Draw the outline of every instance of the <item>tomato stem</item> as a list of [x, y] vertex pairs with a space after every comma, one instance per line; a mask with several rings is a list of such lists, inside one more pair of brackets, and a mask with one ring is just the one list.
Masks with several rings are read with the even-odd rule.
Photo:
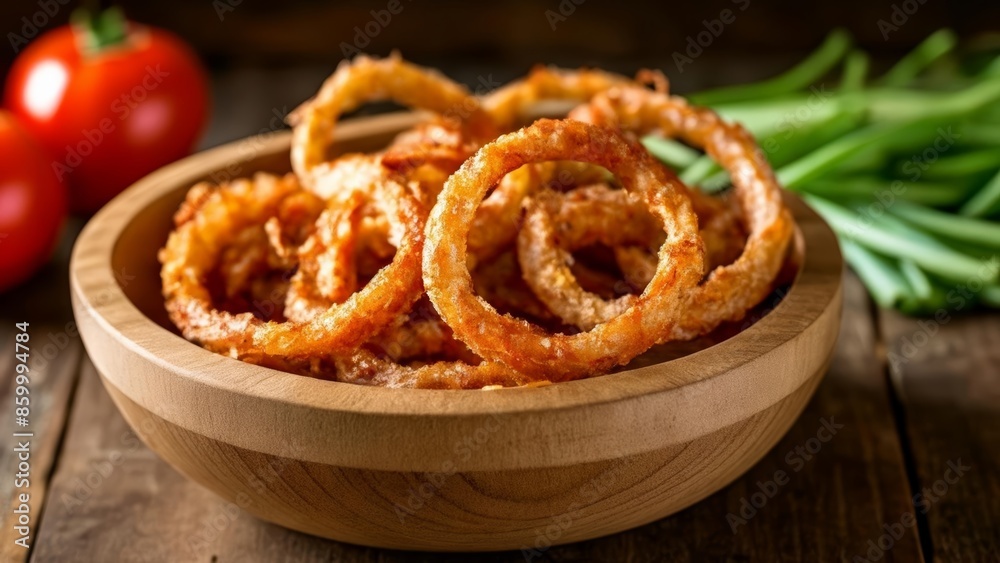
[[82, 51], [87, 54], [95, 54], [108, 48], [120, 45], [126, 41], [128, 23], [120, 7], [113, 6], [93, 15], [91, 11], [81, 7], [71, 14], [71, 21], [76, 34], [78, 43]]

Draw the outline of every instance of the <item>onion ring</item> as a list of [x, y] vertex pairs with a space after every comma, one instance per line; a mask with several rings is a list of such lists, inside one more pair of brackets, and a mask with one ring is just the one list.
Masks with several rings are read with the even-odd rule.
[[387, 206], [389, 218], [402, 233], [400, 247], [391, 263], [380, 271], [363, 289], [305, 323], [264, 321], [249, 313], [232, 314], [214, 309], [210, 293], [203, 281], [235, 233], [249, 225], [265, 223], [284, 199], [300, 190], [293, 176], [280, 178], [258, 173], [252, 181], [240, 180], [215, 190], [194, 213], [194, 217], [174, 230], [161, 254], [163, 288], [168, 313], [186, 337], [212, 350], [254, 363], [263, 363], [278, 358], [326, 357], [331, 354], [351, 352], [408, 308], [420, 295], [421, 276], [420, 257], [425, 219], [424, 209], [402, 185], [387, 178], [376, 190]]
[[597, 243], [613, 248], [623, 245], [644, 243], [663, 231], [654, 218], [633, 195], [623, 190], [612, 190], [599, 184], [579, 188], [567, 193], [544, 191], [536, 195], [527, 207], [524, 224], [517, 238], [518, 256], [525, 280], [539, 299], [564, 321], [583, 330], [590, 330], [595, 326], [619, 315], [635, 303], [636, 296], [629, 293], [609, 301], [582, 289], [570, 267], [572, 250]]
[[[500, 362], [528, 376], [559, 381], [596, 374], [626, 362], [664, 339], [670, 332], [683, 304], [682, 293], [698, 284], [704, 267], [703, 246], [697, 234], [697, 220], [679, 184], [643, 149], [610, 130], [575, 121], [541, 119], [531, 126], [503, 136], [483, 147], [449, 178], [428, 220], [423, 265], [425, 288], [434, 306], [459, 339], [485, 360]], [[662, 221], [667, 237], [659, 252], [661, 268], [634, 304], [620, 315], [587, 331], [573, 335], [546, 333], [538, 327], [520, 319], [498, 314], [494, 308], [473, 293], [470, 273], [466, 266], [466, 239], [477, 208], [487, 190], [509, 172], [527, 163], [570, 159], [602, 165], [618, 177], [627, 190], [635, 190]]]
[[482, 98], [483, 107], [493, 120], [499, 130], [508, 132], [531, 117], [528, 110], [543, 100], [569, 100], [585, 102], [597, 94], [615, 86], [635, 84], [634, 81], [625, 76], [594, 69], [568, 70], [550, 66], [539, 66], [533, 68], [527, 77], [501, 87], [489, 93]]
[[492, 118], [480, 107], [480, 102], [464, 88], [436, 71], [411, 64], [402, 60], [397, 52], [382, 60], [359, 55], [352, 61], [344, 61], [323, 84], [315, 97], [298, 107], [288, 118], [294, 126], [291, 156], [293, 169], [306, 187], [312, 187], [318, 170], [326, 161], [327, 148], [332, 138], [335, 123], [340, 115], [358, 108], [364, 103], [389, 99], [414, 108], [428, 109], [447, 119], [457, 122], [467, 133], [468, 138], [489, 139], [493, 132]]
[[382, 157], [382, 165], [394, 172], [406, 174], [410, 176], [421, 173], [426, 174], [439, 171], [444, 173], [437, 190], [432, 192], [435, 197], [449, 174], [459, 167], [479, 146], [477, 139], [468, 139], [459, 127], [439, 118], [429, 122], [421, 123], [397, 136]]
[[392, 262], [378, 272], [366, 286], [342, 303], [335, 305], [304, 323], [266, 323], [253, 328], [253, 345], [269, 355], [319, 355], [345, 353], [355, 349], [411, 306], [421, 294], [420, 266], [426, 211], [417, 199], [401, 184], [387, 177], [377, 186], [375, 195], [385, 207], [393, 233], [400, 242]]
[[[185, 337], [212, 351], [252, 363], [320, 378], [387, 387], [467, 389], [541, 385], [604, 373], [667, 340], [692, 338], [743, 316], [770, 292], [784, 262], [793, 224], [771, 170], [750, 136], [741, 128], [669, 95], [669, 83], [662, 73], [641, 70], [634, 79], [601, 71], [536, 67], [528, 76], [480, 97], [437, 72], [405, 62], [396, 52], [383, 60], [363, 56], [341, 63], [315, 96], [292, 112], [292, 176], [258, 175], [216, 186], [205, 183], [192, 187], [175, 215], [175, 228], [159, 255], [167, 313]], [[400, 133], [384, 150], [327, 157], [340, 116], [381, 99], [432, 112], [434, 117]], [[706, 150], [733, 178], [734, 190], [718, 198], [687, 187], [637, 142], [637, 137], [654, 131]], [[582, 101], [565, 120], [543, 119], [505, 136], [538, 114], [546, 101]]]
[[491, 259], [477, 264], [475, 269], [470, 272], [475, 292], [501, 313], [516, 314], [543, 326], [557, 326], [560, 322], [545, 305], [536, 296], [523, 279], [522, 272], [514, 249], [508, 249]]
[[[548, 191], [541, 192], [528, 204], [524, 222], [518, 236], [518, 255], [525, 280], [542, 302], [565, 322], [586, 330], [619, 314], [634, 301], [635, 296], [627, 293], [610, 300], [583, 289], [571, 269], [572, 258], [569, 253], [581, 247], [599, 243], [611, 248], [630, 288], [642, 291], [656, 271], [655, 249], [663, 242], [663, 232], [655, 218], [640, 201], [621, 190], [611, 190], [606, 185], [594, 184], [563, 193]], [[743, 241], [730, 232], [738, 223], [714, 209], [700, 235], [706, 244], [706, 271], [732, 262], [743, 248]]]
[[542, 181], [539, 172], [533, 165], [526, 165], [515, 170], [503, 177], [497, 187], [489, 196], [485, 198], [477, 210], [468, 238], [469, 268], [474, 269], [477, 263], [491, 259], [501, 253], [516, 237], [521, 217], [521, 207], [525, 197], [534, 192]]
[[402, 315], [396, 322], [371, 339], [365, 346], [379, 349], [392, 361], [399, 362], [431, 357], [460, 358], [464, 361], [478, 360], [463, 344], [454, 338], [450, 329], [439, 317], [414, 318], [410, 315]]
[[[640, 291], [646, 287], [655, 273], [656, 263], [655, 257], [645, 248], [638, 246], [620, 246], [613, 249], [615, 259], [625, 279], [626, 284], [633, 292]], [[709, 254], [706, 247], [706, 256]], [[706, 258], [706, 264], [710, 261]]]
[[694, 146], [701, 147], [729, 172], [734, 184], [734, 195], [742, 211], [749, 233], [744, 249], [733, 263], [715, 268], [691, 295], [681, 320], [672, 328], [671, 339], [690, 339], [709, 332], [723, 322], [739, 320], [771, 291], [773, 282], [782, 266], [793, 229], [793, 221], [782, 200], [781, 190], [767, 161], [752, 137], [742, 126], [725, 122], [711, 110], [691, 106], [681, 99], [639, 88], [615, 88], [593, 98], [589, 105], [578, 108], [571, 114], [573, 118], [642, 134], [657, 130], [669, 137], [677, 137]]
[[278, 268], [290, 269], [296, 266], [298, 261], [297, 256], [298, 248], [312, 233], [315, 222], [325, 207], [325, 202], [314, 194], [303, 190], [289, 196], [283, 200], [278, 210], [277, 216], [270, 218], [264, 225], [264, 229], [274, 256], [274, 262], [273, 267]]
[[340, 201], [332, 201], [316, 221], [314, 232], [297, 250], [298, 268], [290, 281], [284, 309], [286, 318], [293, 321], [307, 322], [331, 307], [346, 300], [356, 291], [358, 278], [355, 257], [355, 247], [362, 197], [358, 191]]
[[276, 177], [258, 173], [252, 180], [240, 179], [216, 188], [206, 183], [200, 184], [191, 189], [175, 218], [176, 227], [159, 253], [164, 298], [168, 315], [184, 336], [213, 351], [248, 359], [256, 363], [263, 363], [263, 354], [240, 354], [234, 352], [243, 347], [251, 324], [262, 322], [251, 313], [234, 314], [216, 309], [213, 305], [212, 293], [205, 283], [229, 247], [235, 243], [240, 232], [263, 225], [270, 218], [277, 216], [281, 203], [302, 190], [294, 176]]
[[459, 361], [447, 362], [438, 362], [417, 367], [406, 366], [383, 358], [365, 348], [361, 348], [349, 356], [334, 359], [339, 381], [358, 384], [397, 388], [450, 389], [475, 389], [487, 387], [514, 387], [542, 383], [538, 380], [529, 378], [501, 364], [485, 362], [475, 365]]

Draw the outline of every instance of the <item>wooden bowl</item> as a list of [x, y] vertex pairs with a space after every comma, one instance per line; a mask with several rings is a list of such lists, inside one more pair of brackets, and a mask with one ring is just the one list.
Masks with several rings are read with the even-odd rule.
[[[619, 373], [546, 387], [480, 391], [393, 390], [317, 380], [247, 364], [205, 350], [179, 337], [164, 313], [156, 256], [171, 226], [171, 217], [189, 186], [202, 179], [222, 180], [259, 171], [287, 172], [290, 135], [278, 134], [237, 142], [184, 159], [143, 179], [98, 213], [79, 236], [71, 262], [71, 283], [75, 314], [84, 343], [118, 409], [150, 448], [186, 475], [260, 518], [311, 534], [376, 547], [427, 550], [538, 549], [618, 532], [676, 513], [726, 485], [758, 461], [788, 429], [814, 391], [830, 360], [840, 322], [842, 261], [834, 235], [820, 218], [792, 195], [788, 201], [799, 224], [791, 254], [800, 267], [783, 298], [752, 325], [719, 338], [655, 349]], [[371, 151], [415, 120], [407, 113], [346, 122], [338, 127], [340, 148]]]

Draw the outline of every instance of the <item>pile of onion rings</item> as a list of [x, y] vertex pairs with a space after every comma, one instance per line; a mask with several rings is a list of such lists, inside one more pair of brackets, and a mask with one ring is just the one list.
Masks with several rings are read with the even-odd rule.
[[[661, 343], [696, 338], [743, 317], [774, 289], [794, 227], [771, 169], [750, 135], [742, 128], [670, 94], [663, 74], [642, 70], [635, 79], [600, 71], [537, 67], [528, 76], [480, 97], [435, 71], [414, 65], [394, 54], [382, 60], [363, 56], [342, 63], [316, 94], [293, 113], [292, 173], [279, 177], [262, 173], [217, 186], [204, 183], [192, 187], [174, 218], [175, 226], [159, 256], [167, 314], [185, 337], [205, 348], [240, 360], [313, 377], [387, 387], [471, 389], [548, 384], [608, 373]], [[402, 133], [380, 152], [329, 155], [338, 117], [368, 102], [385, 100], [432, 113], [434, 117]], [[733, 189], [713, 197], [685, 184], [637, 142], [638, 135], [661, 134], [705, 151], [731, 174]], [[565, 119], [532, 119], [533, 108], [546, 100], [578, 104]]]

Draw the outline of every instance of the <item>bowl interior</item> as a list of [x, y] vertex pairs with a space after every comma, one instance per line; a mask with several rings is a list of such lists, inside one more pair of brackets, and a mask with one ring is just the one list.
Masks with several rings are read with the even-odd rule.
[[[262, 149], [254, 151], [255, 137], [242, 141], [248, 148], [246, 161], [227, 163], [218, 170], [193, 179], [189, 184], [180, 185], [138, 210], [124, 226], [110, 254], [114, 272], [122, 272], [116, 277], [116, 282], [130, 302], [144, 315], [162, 328], [175, 334], [181, 334], [168, 317], [163, 303], [159, 273], [158, 250], [163, 247], [173, 225], [173, 216], [190, 186], [199, 181], [219, 182], [263, 172], [282, 174], [289, 172], [291, 168], [287, 150], [275, 151]], [[750, 327], [775, 309], [787, 294], [797, 274], [803, 259], [804, 245], [801, 234], [797, 232], [788, 254], [785, 267], [771, 294], [747, 314], [744, 320], [732, 323], [725, 323], [710, 334], [688, 342], [672, 342], [656, 346], [618, 371], [651, 365], [682, 357], [711, 347]], [[337, 148], [342, 151], [371, 151], [384, 147], [393, 137], [392, 133], [381, 133], [341, 142]]]
[[[160, 267], [157, 257], [159, 249], [163, 247], [173, 226], [173, 216], [191, 186], [202, 181], [218, 183], [242, 177], [248, 177], [257, 172], [284, 174], [291, 170], [288, 150], [272, 151], [274, 134], [266, 134], [237, 141], [244, 148], [238, 152], [246, 159], [221, 163], [218, 169], [202, 175], [191, 177], [189, 182], [163, 194], [148, 205], [137, 210], [124, 226], [112, 249], [111, 261], [114, 271], [122, 273], [114, 277], [118, 286], [137, 309], [158, 325], [176, 334], [181, 334], [169, 319], [164, 306], [159, 275]], [[337, 147], [344, 151], [373, 151], [385, 146], [394, 137], [392, 132], [379, 131], [374, 134], [355, 138]], [[287, 135], [280, 132], [277, 136]]]

